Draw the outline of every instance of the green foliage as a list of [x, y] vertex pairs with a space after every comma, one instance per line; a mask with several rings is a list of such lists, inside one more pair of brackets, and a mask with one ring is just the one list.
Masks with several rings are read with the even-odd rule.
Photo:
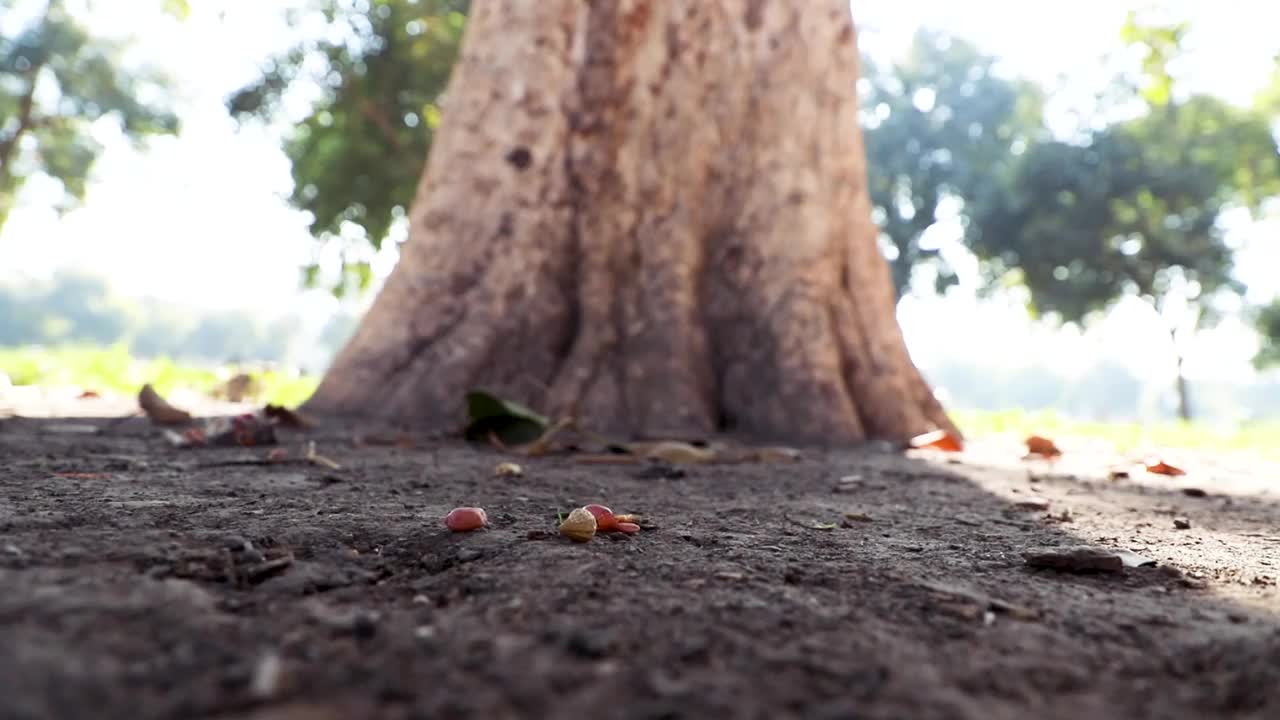
[[[121, 64], [127, 45], [95, 37], [63, 7], [62, 0], [49, 0], [46, 11], [12, 37], [0, 35], [0, 227], [6, 218], [25, 179], [39, 172], [60, 181], [66, 195], [65, 209], [84, 197], [87, 176], [102, 148], [90, 132], [92, 124], [105, 118], [115, 121], [127, 136], [139, 141], [147, 136], [177, 132], [179, 120], [163, 106], [167, 80], [157, 71], [126, 72]], [[153, 102], [143, 98], [162, 98]]]
[[1046, 142], [1032, 146], [1017, 166], [1012, 180], [970, 209], [969, 245], [983, 259], [992, 282], [1014, 271], [1031, 292], [1031, 302], [1038, 311], [1055, 313], [1067, 321], [1081, 321], [1127, 294], [1138, 294], [1163, 314], [1172, 299], [1186, 302], [1212, 322], [1212, 295], [1242, 290], [1232, 276], [1232, 250], [1226, 243], [1219, 220], [1226, 210], [1241, 206], [1259, 213], [1266, 197], [1280, 190], [1280, 158], [1266, 117], [1205, 95], [1151, 106], [1148, 114], [1092, 132], [1083, 143]]
[[[162, 396], [179, 389], [209, 393], [232, 374], [232, 369], [179, 364], [166, 357], [145, 360], [132, 356], [122, 344], [108, 348], [76, 346], [55, 349], [37, 348], [0, 348], [0, 370], [16, 385], [30, 385], [50, 388], [73, 387], [126, 395], [135, 395], [144, 384], [151, 383]], [[318, 384], [318, 378], [277, 370], [250, 371], [262, 390], [259, 401], [294, 407], [307, 399]]]
[[164, 12], [180, 20], [185, 20], [190, 14], [190, 5], [189, 0], [162, 0], [162, 8]]
[[1040, 112], [1043, 101], [1039, 89], [1028, 83], [1000, 77], [995, 60], [964, 41], [924, 29], [916, 34], [909, 52], [902, 60], [884, 68], [864, 60], [865, 92], [862, 97], [870, 191], [879, 226], [897, 252], [890, 262], [899, 296], [908, 291], [914, 268], [929, 264], [935, 272], [937, 291], [955, 282], [955, 274], [942, 257], [937, 246], [921, 242], [925, 232], [937, 222], [940, 204], [948, 195], [967, 204], [1007, 180], [1020, 150], [1043, 133]]
[[507, 445], [522, 445], [538, 439], [546, 430], [549, 422], [547, 418], [521, 404], [499, 398], [483, 390], [473, 390], [466, 395], [469, 422], [465, 430], [465, 437], [471, 442], [485, 442], [494, 436]]
[[1261, 339], [1261, 346], [1253, 361], [1257, 368], [1280, 367], [1280, 298], [1258, 310], [1256, 320], [1256, 326]]
[[1105, 441], [1119, 452], [1130, 453], [1165, 448], [1212, 451], [1255, 451], [1269, 458], [1280, 458], [1280, 422], [1252, 423], [1233, 429], [1224, 429], [1198, 423], [1176, 422], [1163, 423], [1091, 422], [1075, 419], [1053, 411], [1028, 412], [1020, 410], [996, 411], [972, 411], [950, 409], [949, 414], [967, 436], [975, 440], [1002, 436], [1012, 442], [1019, 442], [1029, 435], [1036, 434], [1053, 438], [1089, 438]]
[[1178, 346], [1182, 329], [1193, 331], [1218, 320], [1219, 297], [1244, 291], [1233, 275], [1233, 248], [1227, 243], [1220, 220], [1226, 211], [1240, 207], [1260, 215], [1265, 198], [1280, 191], [1280, 159], [1270, 118], [1255, 109], [1239, 109], [1211, 96], [1174, 97], [1168, 66], [1180, 50], [1185, 26], [1141, 27], [1131, 16], [1124, 30], [1125, 40], [1144, 49], [1141, 74], [1147, 81], [1136, 85], [1118, 77], [1114, 84], [1117, 97], [1143, 100], [1147, 113], [1094, 130], [1079, 142], [1046, 141], [1033, 146], [1017, 164], [1011, 182], [998, 184], [969, 210], [968, 244], [984, 262], [989, 284], [1001, 284], [1014, 277], [1029, 290], [1032, 309], [1078, 323], [1104, 311], [1124, 295], [1136, 295], [1147, 301], [1166, 323], [1173, 339], [1178, 370], [1179, 412], [1184, 418], [1191, 416]]
[[1255, 105], [1259, 112], [1266, 114], [1276, 122], [1280, 122], [1280, 54], [1277, 54], [1275, 64], [1270, 81], [1258, 94], [1255, 100]]
[[[291, 160], [294, 184], [290, 203], [312, 214], [310, 229], [320, 248], [332, 244], [338, 248], [344, 271], [333, 287], [336, 294], [367, 287], [371, 280], [370, 254], [388, 240], [396, 224], [407, 215], [440, 116], [439, 103], [459, 48], [469, 3], [461, 0], [365, 0], [358, 2], [315, 0], [301, 13], [322, 17], [326, 30], [320, 38], [305, 41], [268, 62], [260, 79], [236, 93], [227, 103], [235, 117], [268, 119], [280, 112], [283, 95], [301, 87], [319, 87], [320, 97], [288, 138], [284, 151]], [[316, 263], [304, 269], [304, 283], [311, 286], [325, 282]]]
[[1189, 27], [1185, 22], [1168, 25], [1145, 25], [1141, 23], [1137, 12], [1130, 10], [1121, 29], [1121, 41], [1127, 45], [1142, 50], [1141, 76], [1143, 81], [1139, 89], [1143, 97], [1153, 106], [1167, 105], [1171, 100], [1174, 81], [1168, 69], [1170, 63], [1179, 53]]

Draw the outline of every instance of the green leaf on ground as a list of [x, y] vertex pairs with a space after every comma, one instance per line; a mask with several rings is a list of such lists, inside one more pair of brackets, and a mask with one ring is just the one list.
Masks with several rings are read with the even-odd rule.
[[467, 405], [469, 420], [465, 433], [468, 441], [487, 441], [491, 435], [506, 445], [523, 445], [538, 439], [547, 429], [549, 422], [547, 418], [521, 404], [501, 399], [483, 390], [475, 390], [467, 393]]

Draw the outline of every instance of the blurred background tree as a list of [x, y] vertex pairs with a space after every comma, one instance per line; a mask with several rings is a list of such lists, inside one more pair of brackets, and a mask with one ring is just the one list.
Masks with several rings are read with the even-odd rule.
[[1142, 106], [1136, 117], [1111, 123], [1069, 141], [1051, 140], [1033, 145], [1018, 162], [1009, 182], [999, 183], [969, 210], [967, 244], [984, 262], [988, 282], [995, 285], [1022, 284], [1029, 290], [1029, 307], [1056, 320], [1083, 323], [1098, 318], [1124, 296], [1134, 295], [1146, 301], [1169, 332], [1176, 376], [1178, 416], [1189, 420], [1192, 413], [1183, 366], [1183, 348], [1188, 336], [1219, 321], [1222, 309], [1236, 305], [1245, 288], [1234, 278], [1234, 250], [1221, 225], [1224, 214], [1238, 208], [1259, 216], [1266, 198], [1280, 191], [1280, 159], [1269, 119], [1255, 108], [1238, 108], [1207, 94], [1176, 98], [1168, 68], [1183, 34], [1179, 26], [1142, 28], [1131, 17], [1124, 37], [1144, 51], [1138, 79], [1117, 78], [1109, 93], [1113, 102]]
[[[1096, 109], [1076, 104], [1078, 128], [1047, 127], [1045, 105], [1057, 90], [1031, 81], [985, 51], [943, 31], [920, 30], [903, 53], [866, 56], [861, 88], [872, 197], [899, 293], [926, 297], [956, 284], [1027, 304], [1046, 324], [1073, 323], [1089, 327], [1127, 298], [1142, 298], [1169, 334], [1170, 370], [1177, 369], [1194, 333], [1243, 310], [1242, 287], [1236, 265], [1239, 239], [1227, 232], [1231, 218], [1280, 210], [1275, 134], [1280, 128], [1280, 61], [1252, 107], [1189, 91], [1180, 84], [1179, 67], [1187, 65], [1187, 25], [1146, 22], [1132, 14], [1118, 37], [1124, 69], [1101, 91]], [[291, 206], [308, 212], [315, 253], [304, 274], [305, 283], [356, 299], [374, 280], [373, 263], [393, 260], [437, 121], [470, 4], [459, 0], [292, 0], [289, 20], [300, 41], [269, 58], [257, 78], [225, 98], [238, 122], [286, 127], [282, 147], [292, 167]], [[78, 1], [0, 0], [0, 224], [23, 183], [63, 189], [62, 211], [82, 196], [103, 135], [120, 133], [139, 142], [178, 129], [171, 102], [176, 91], [159, 72], [130, 63], [128, 42], [90, 31]], [[299, 340], [286, 321], [116, 297], [100, 279], [70, 273], [27, 286], [0, 286], [0, 345], [128, 342], [137, 352], [226, 360], [230, 354], [278, 359], [296, 356]], [[1032, 368], [1015, 369], [996, 383], [990, 372], [955, 359], [928, 368], [937, 381], [970, 407], [1055, 407], [1108, 417], [1126, 417], [1126, 402], [1153, 408], [1151, 393], [1120, 389], [1149, 381], [1105, 362], [1071, 382]], [[1257, 366], [1280, 365], [1279, 302], [1249, 312], [1262, 338]], [[345, 313], [311, 332], [326, 349], [342, 344], [356, 317]], [[1208, 412], [1210, 393], [1180, 384], [1160, 402]], [[1255, 393], [1238, 397], [1245, 407], [1278, 395]], [[159, 0], [172, 14], [185, 14], [182, 0]]]
[[1046, 134], [1041, 117], [1043, 94], [1032, 82], [1002, 75], [994, 58], [979, 52], [972, 44], [936, 31], [920, 30], [914, 37], [908, 53], [896, 62], [880, 65], [865, 57], [862, 108], [868, 158], [870, 193], [899, 296], [910, 291], [915, 270], [925, 270], [932, 274], [932, 289], [940, 293], [957, 281], [956, 273], [944, 256], [941, 238], [925, 237], [938, 222], [940, 212], [960, 213], [962, 207], [985, 194], [990, 186], [1006, 184], [1020, 152]]
[[[151, 135], [176, 133], [178, 118], [167, 108], [168, 80], [156, 69], [130, 67], [123, 61], [128, 44], [96, 37], [66, 9], [63, 0], [49, 0], [42, 10], [12, 33], [0, 33], [0, 228], [5, 222], [21, 187], [30, 178], [40, 173], [60, 183], [64, 198], [57, 208], [67, 210], [84, 197], [88, 175], [103, 146], [95, 137], [95, 124], [104, 121], [115, 123], [126, 136], [140, 142]], [[33, 4], [18, 0], [0, 0], [0, 14], [17, 14]], [[164, 0], [164, 9], [180, 17], [187, 12], [185, 0]]]
[[[469, 3], [464, 0], [317, 0], [292, 11], [291, 25], [303, 24], [307, 18], [319, 18], [324, 31], [267, 61], [261, 79], [241, 89], [228, 100], [229, 110], [242, 121], [267, 120], [280, 112], [282, 98], [291, 91], [319, 90], [307, 115], [295, 124], [283, 147], [292, 164], [294, 188], [289, 202], [311, 214], [310, 231], [317, 242], [316, 257], [327, 247], [336, 247], [343, 270], [330, 284], [336, 295], [368, 288], [372, 278], [371, 257], [387, 243], [396, 241], [397, 225], [407, 214], [440, 116], [439, 105], [459, 48]], [[304, 268], [304, 283], [313, 287], [321, 282], [319, 259]]]
[[1254, 360], [1255, 365], [1259, 368], [1280, 367], [1280, 298], [1258, 309], [1256, 319], [1257, 328], [1261, 338], [1261, 346]]

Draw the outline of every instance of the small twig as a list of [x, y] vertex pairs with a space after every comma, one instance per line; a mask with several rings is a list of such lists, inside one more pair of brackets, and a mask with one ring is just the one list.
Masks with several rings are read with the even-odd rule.
[[507, 451], [507, 447], [495, 433], [491, 429], [487, 435], [487, 439], [492, 446], [500, 451], [505, 452]]
[[215, 461], [197, 464], [196, 468], [207, 468], [237, 466], [264, 466], [309, 464], [309, 461], [302, 459], [290, 459], [288, 458], [275, 460], [263, 458], [252, 458], [250, 459], [242, 459]]
[[305, 460], [313, 464], [324, 466], [334, 470], [338, 470], [342, 469], [338, 463], [329, 458], [316, 453], [315, 441], [308, 441], [307, 450]]
[[256, 584], [278, 573], [291, 565], [294, 559], [292, 553], [281, 557], [256, 564], [243, 570], [243, 577], [250, 584]]
[[555, 437], [564, 430], [571, 428], [576, 428], [576, 420], [571, 417], [566, 417], [555, 422], [544, 431], [541, 436], [528, 445], [523, 450], [524, 454], [531, 457], [544, 455], [548, 452]]

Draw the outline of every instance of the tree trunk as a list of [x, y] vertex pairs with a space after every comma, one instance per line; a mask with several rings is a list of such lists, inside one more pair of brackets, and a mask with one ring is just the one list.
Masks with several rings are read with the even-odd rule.
[[460, 61], [451, 78], [443, 120], [418, 195], [400, 260], [357, 332], [335, 361], [306, 410], [366, 416], [429, 428], [458, 427], [465, 390], [480, 387], [559, 417], [571, 413], [593, 429], [639, 437], [671, 437], [727, 431], [794, 442], [847, 443], [875, 437], [899, 440], [937, 427], [955, 430], [909, 357], [895, 317], [895, 292], [875, 240], [855, 94], [858, 54], [847, 0], [480, 0], [474, 3]]

